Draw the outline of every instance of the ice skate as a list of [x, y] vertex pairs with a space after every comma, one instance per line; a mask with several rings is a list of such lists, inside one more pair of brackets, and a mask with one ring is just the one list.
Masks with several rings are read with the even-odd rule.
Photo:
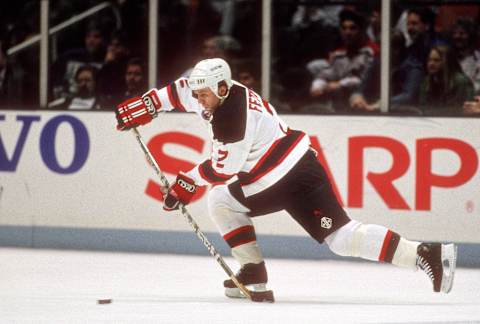
[[[261, 301], [274, 302], [273, 291], [267, 289], [266, 285], [268, 280], [267, 272], [265, 266], [265, 261], [258, 264], [249, 263], [242, 266], [236, 276], [238, 278], [239, 282], [243, 284], [253, 293], [252, 300], [257, 301]], [[230, 278], [224, 281], [225, 293], [226, 296], [232, 298], [245, 298], [245, 296]]]
[[440, 292], [449, 293], [452, 288], [456, 264], [457, 252], [457, 247], [453, 244], [444, 244], [434, 243], [430, 244], [426, 243], [421, 243], [417, 249], [417, 267], [423, 270], [429, 277], [432, 282], [434, 292]]

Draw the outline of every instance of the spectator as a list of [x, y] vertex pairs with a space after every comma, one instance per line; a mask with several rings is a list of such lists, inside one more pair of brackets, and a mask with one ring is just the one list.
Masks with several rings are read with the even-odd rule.
[[451, 49], [445, 46], [436, 46], [431, 49], [427, 63], [427, 76], [421, 85], [419, 105], [426, 114], [459, 114], [464, 102], [473, 98], [473, 86], [468, 77], [464, 74]]
[[[86, 11], [99, 4], [99, 0], [56, 0], [51, 2], [49, 17], [50, 27], [54, 26], [61, 23]], [[76, 48], [80, 48], [84, 45], [85, 26], [81, 23], [69, 25], [67, 30], [56, 34], [55, 39], [55, 46], [53, 46], [50, 56], [56, 60], [58, 54], [62, 54], [71, 49]], [[101, 26], [105, 32], [115, 29], [121, 19], [122, 27], [126, 18], [119, 10], [125, 5], [126, 0], [112, 0], [112, 10], [102, 10], [91, 16], [91, 21], [95, 20], [96, 24]], [[130, 16], [137, 13], [130, 12]], [[36, 1], [38, 4], [40, 1]]]
[[129, 59], [130, 55], [129, 43], [124, 32], [116, 31], [112, 36], [108, 45], [104, 63], [98, 74], [98, 84], [97, 88], [99, 96], [108, 100], [112, 98], [119, 97], [124, 91], [124, 77], [127, 63]]
[[159, 37], [159, 68], [158, 74], [162, 77], [161, 83], [166, 80], [176, 77], [192, 65], [193, 60], [192, 56], [197, 54], [197, 50], [201, 48], [201, 41], [219, 33], [222, 20], [222, 15], [215, 9], [210, 0], [197, 0], [193, 1], [159, 1], [158, 21]]
[[[237, 40], [230, 36], [224, 35], [216, 35], [218, 36], [207, 37], [203, 42], [201, 46], [199, 56], [193, 60], [196, 62], [205, 59], [218, 57], [227, 60], [231, 60], [235, 58], [237, 53], [241, 50], [242, 46]], [[182, 73], [182, 76], [188, 77], [192, 69], [193, 65]]]
[[475, 50], [477, 31], [475, 24], [470, 19], [459, 18], [453, 26], [450, 33], [451, 44], [455, 53], [457, 60], [460, 64], [464, 73], [468, 76], [473, 83], [476, 95], [480, 93], [480, 51]]
[[261, 88], [260, 79], [260, 69], [259, 65], [256, 61], [247, 60], [239, 62], [235, 65], [234, 71], [235, 79], [237, 80], [248, 88], [253, 90], [256, 92], [260, 92]]
[[235, 58], [236, 54], [241, 50], [242, 46], [237, 40], [230, 36], [226, 35], [221, 35], [219, 36], [215, 36], [208, 38], [203, 42], [202, 53], [202, 59], [220, 57], [226, 59], [230, 59]]
[[23, 99], [25, 95], [24, 90], [24, 86], [23, 82], [24, 78], [24, 71], [19, 67], [8, 60], [5, 49], [2, 42], [0, 42], [0, 108], [16, 108], [23, 103]]
[[128, 63], [125, 74], [125, 78], [126, 90], [124, 94], [124, 98], [129, 98], [133, 96], [137, 96], [141, 95], [146, 92], [147, 88], [146, 71], [145, 66], [143, 62], [140, 58], [131, 58]]
[[380, 66], [380, 60], [377, 56], [372, 64], [367, 70], [365, 79], [362, 83], [358, 90], [353, 93], [350, 97], [350, 107], [352, 111], [359, 112], [375, 112], [379, 111], [380, 107], [380, 103], [379, 99], [380, 95], [380, 75], [381, 71]]
[[393, 107], [405, 105], [415, 105], [418, 101], [418, 93], [420, 85], [425, 75], [424, 64], [430, 50], [438, 41], [433, 33], [434, 15], [432, 11], [426, 8], [419, 9], [409, 9], [407, 17], [407, 31], [412, 43], [406, 50], [406, 55], [403, 61], [396, 67], [394, 66], [392, 72], [392, 94], [391, 103]]
[[463, 113], [466, 115], [473, 115], [480, 116], [480, 96], [476, 96], [473, 101], [466, 101], [463, 105]]
[[[7, 60], [10, 72], [12, 72], [9, 77], [11, 82], [15, 80], [14, 92], [21, 93], [17, 98], [10, 97], [14, 102], [15, 105], [21, 105], [22, 109], [37, 109], [39, 104], [39, 51], [38, 46], [32, 46], [16, 53], [8, 56]], [[3, 2], [7, 8], [4, 7], [0, 9], [5, 16], [6, 20], [2, 20], [2, 25], [6, 34], [2, 38], [2, 45], [5, 52], [12, 47], [17, 45], [29, 39], [39, 33], [40, 1], [15, 1]]]
[[[234, 74], [236, 80], [244, 85], [248, 88], [253, 90], [256, 92], [260, 92], [261, 88], [261, 83], [260, 79], [261, 71], [259, 61], [251, 59], [253, 60], [246, 60], [240, 61], [235, 64]], [[279, 113], [291, 112], [291, 108], [289, 104], [281, 97], [285, 94], [284, 88], [276, 81], [276, 77], [271, 78], [270, 91], [270, 102], [276, 107], [276, 111]]]
[[147, 88], [146, 71], [145, 66], [142, 60], [138, 56], [130, 59], [127, 63], [125, 71], [122, 77], [123, 83], [122, 92], [113, 97], [106, 97], [101, 98], [101, 107], [106, 110], [110, 110], [116, 106], [116, 105], [125, 100], [132, 97], [139, 96], [146, 92]]
[[327, 59], [329, 53], [336, 49], [340, 43], [340, 37], [338, 28], [339, 24], [339, 13], [343, 10], [343, 5], [333, 5], [323, 6], [308, 4], [299, 4], [294, 10], [289, 27], [284, 28], [278, 27], [278, 36], [274, 43], [277, 48], [275, 51], [281, 55], [280, 59], [279, 70], [286, 71], [284, 70], [297, 67], [302, 67], [309, 62], [317, 58]]
[[335, 80], [335, 72], [331, 64], [326, 60], [322, 59], [318, 59], [311, 62], [307, 65], [307, 68], [311, 74], [315, 76], [315, 78], [312, 83], [310, 89], [311, 93], [323, 91], [326, 91], [329, 82]]
[[370, 39], [370, 40], [379, 45], [380, 45], [381, 37], [381, 10], [380, 6], [375, 6], [375, 7], [371, 9], [368, 19], [369, 21], [367, 30], [367, 34]]
[[[434, 6], [425, 6], [419, 7], [417, 6], [413, 8], [410, 6], [396, 2], [393, 5], [392, 19], [397, 22], [394, 27], [394, 33], [400, 33], [404, 36], [405, 42], [405, 46], [408, 47], [412, 44], [412, 40], [408, 31], [408, 17], [411, 11], [425, 11], [429, 12], [428, 16], [424, 18], [428, 20], [433, 19], [432, 17], [435, 17], [436, 7]], [[429, 23], [429, 28], [433, 33], [434, 27], [434, 21]]]
[[231, 36], [237, 40], [242, 45], [241, 52], [242, 57], [251, 59], [261, 56], [262, 28], [262, 1], [229, 1], [234, 3], [233, 7], [234, 13], [233, 24], [231, 28]]
[[[132, 55], [136, 56], [148, 51], [148, 7], [149, 3], [148, 1], [128, 0], [116, 0], [116, 6], [121, 17], [122, 29], [127, 34], [132, 50]], [[158, 25], [159, 29], [167, 23], [166, 21], [168, 18], [173, 19], [178, 19], [178, 15], [168, 17], [169, 12], [164, 7], [164, 5], [171, 5], [177, 3], [176, 1], [159, 1], [160, 8], [158, 12], [159, 14]], [[159, 39], [163, 40], [162, 35], [159, 35]], [[175, 28], [176, 26], [168, 26]], [[163, 13], [167, 12], [166, 15]]]
[[349, 106], [349, 96], [365, 81], [366, 73], [372, 64], [379, 51], [378, 46], [369, 40], [365, 32], [366, 24], [364, 17], [352, 10], [344, 9], [339, 13], [340, 23], [340, 30], [343, 42], [343, 46], [330, 54], [330, 67], [325, 66], [325, 60], [319, 60], [310, 62], [307, 67], [313, 72], [315, 80], [312, 83], [310, 94], [313, 98], [320, 99], [320, 105], [314, 104], [306, 108], [307, 110], [324, 109], [328, 111], [334, 110], [338, 111], [347, 110]]
[[[380, 57], [375, 57], [374, 61], [367, 71], [365, 79], [359, 88], [350, 98], [350, 105], [352, 110], [358, 112], [377, 112], [380, 108], [380, 93], [381, 71]], [[391, 48], [396, 49], [392, 52], [390, 66], [397, 66], [404, 59], [405, 43], [405, 39], [402, 33], [397, 32], [392, 35], [391, 42]], [[420, 113], [417, 108], [414, 112], [411, 108], [408, 112]], [[395, 111], [392, 108], [390, 112]]]
[[86, 110], [99, 109], [100, 107], [96, 94], [96, 84], [97, 70], [94, 66], [88, 65], [83, 65], [77, 69], [74, 79], [75, 81], [75, 90], [69, 95], [56, 100], [49, 105], [50, 108], [76, 110]]
[[437, 8], [437, 17], [435, 27], [436, 33], [448, 33], [453, 27], [460, 18], [464, 19], [468, 19], [477, 23], [480, 22], [480, 6], [477, 4], [468, 4], [464, 0], [465, 4], [458, 3], [446, 4], [439, 5]]
[[99, 25], [92, 21], [87, 27], [87, 28], [84, 40], [84, 47], [70, 50], [61, 55], [57, 61], [53, 64], [52, 69], [53, 97], [57, 98], [64, 95], [66, 93], [73, 92], [75, 84], [74, 76], [76, 75], [76, 71], [83, 65], [91, 65], [99, 69], [103, 66], [105, 58], [107, 41], [105, 32]]

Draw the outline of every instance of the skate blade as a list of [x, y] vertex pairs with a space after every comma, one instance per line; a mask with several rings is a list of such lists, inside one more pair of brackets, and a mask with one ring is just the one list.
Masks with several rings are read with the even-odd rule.
[[[255, 302], [274, 302], [274, 298], [273, 291], [269, 290], [266, 290], [266, 284], [257, 284], [255, 285], [250, 285], [245, 288], [249, 289], [251, 296], [251, 300]], [[242, 293], [240, 289], [235, 287], [236, 288], [225, 288], [225, 295], [230, 298], [246, 298], [246, 296]]]
[[445, 293], [449, 293], [452, 289], [455, 271], [456, 267], [457, 255], [457, 247], [453, 244], [444, 244], [441, 246], [442, 252], [441, 251], [442, 259], [443, 271], [442, 276], [441, 291]]

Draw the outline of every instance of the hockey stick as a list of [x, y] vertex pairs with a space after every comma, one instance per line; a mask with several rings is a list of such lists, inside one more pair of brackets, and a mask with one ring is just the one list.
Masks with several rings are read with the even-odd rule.
[[[264, 299], [263, 295], [249, 290], [241, 283], [239, 281], [233, 272], [212, 244], [201, 230], [196, 222], [183, 204], [180, 204], [180, 210], [184, 217], [198, 237], [202, 242], [209, 252], [215, 259], [234, 283], [246, 297], [253, 301], [263, 301]], [[164, 195], [168, 192], [169, 185], [168, 181], [145, 143], [140, 133], [137, 128], [133, 128], [133, 132], [147, 159], [159, 177], [161, 184], [161, 190]]]

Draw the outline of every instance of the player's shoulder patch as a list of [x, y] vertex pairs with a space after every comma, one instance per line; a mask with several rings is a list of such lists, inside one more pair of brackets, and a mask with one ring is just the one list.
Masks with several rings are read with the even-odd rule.
[[231, 88], [229, 96], [219, 108], [215, 112], [211, 123], [215, 139], [223, 143], [234, 143], [240, 141], [245, 137], [247, 117], [247, 109], [246, 88], [234, 84]]

